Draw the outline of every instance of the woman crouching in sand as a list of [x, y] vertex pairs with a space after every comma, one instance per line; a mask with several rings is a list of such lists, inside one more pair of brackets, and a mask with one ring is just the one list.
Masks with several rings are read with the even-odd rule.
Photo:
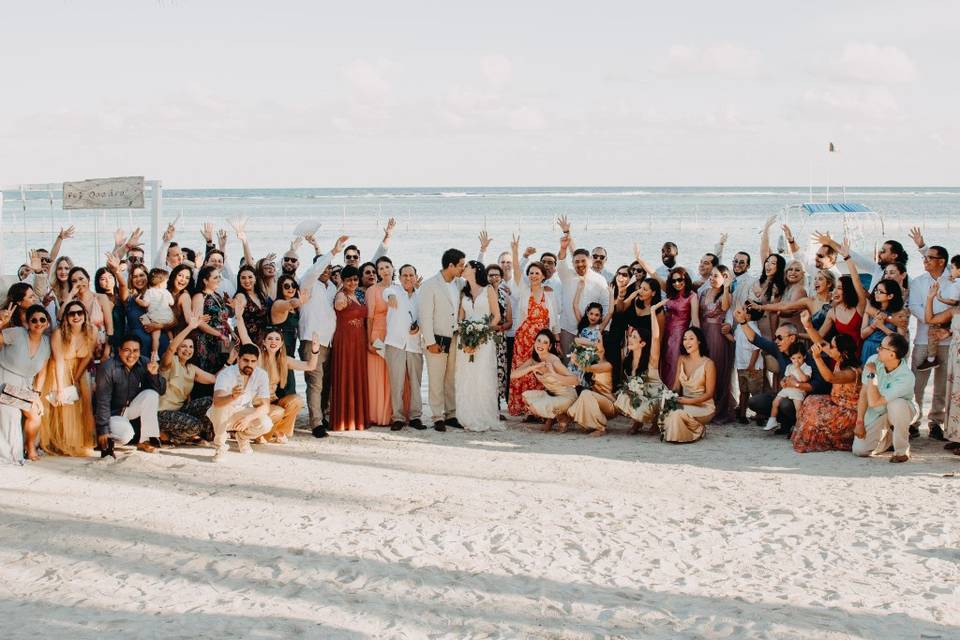
[[564, 433], [570, 421], [565, 412], [576, 399], [575, 388], [578, 382], [578, 377], [567, 369], [556, 354], [557, 346], [554, 334], [548, 329], [542, 329], [537, 333], [530, 358], [519, 367], [511, 370], [511, 379], [516, 379], [532, 373], [545, 388], [541, 390], [528, 390], [523, 392], [522, 397], [530, 413], [544, 419], [543, 432], [551, 431], [555, 422], [559, 422], [557, 431]]

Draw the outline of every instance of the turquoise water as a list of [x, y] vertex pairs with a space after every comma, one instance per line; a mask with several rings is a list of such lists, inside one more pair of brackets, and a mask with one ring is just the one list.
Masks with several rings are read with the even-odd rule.
[[[680, 247], [680, 264], [694, 265], [703, 252], [711, 249], [721, 233], [729, 233], [728, 249], [758, 252], [758, 235], [764, 220], [810, 198], [807, 188], [798, 187], [562, 187], [439, 187], [435, 188], [285, 189], [170, 189], [163, 192], [163, 221], [181, 216], [176, 239], [190, 248], [203, 246], [198, 230], [205, 220], [227, 229], [226, 218], [245, 216], [254, 254], [285, 251], [297, 224], [306, 220], [319, 220], [321, 245], [328, 248], [339, 233], [348, 233], [366, 257], [372, 255], [388, 217], [397, 217], [398, 224], [390, 254], [396, 261], [412, 263], [425, 273], [436, 270], [442, 250], [454, 245], [472, 256], [478, 248], [477, 234], [485, 227], [493, 238], [492, 255], [508, 249], [511, 234], [519, 231], [522, 244], [556, 251], [558, 232], [552, 221], [561, 213], [572, 219], [577, 245], [605, 245], [611, 258], [610, 267], [632, 260], [634, 241], [651, 262], [658, 263], [660, 243], [673, 239]], [[960, 251], [955, 219], [960, 207], [960, 188], [899, 188], [847, 187], [844, 193], [833, 190], [829, 199], [860, 202], [872, 208], [878, 215], [811, 217], [793, 212], [788, 214], [797, 237], [805, 237], [814, 229], [828, 230], [839, 237], [845, 226], [859, 248], [869, 250], [883, 237], [895, 237], [908, 244], [907, 231], [912, 225], [922, 226], [928, 239]], [[127, 231], [138, 225], [149, 231], [149, 208], [142, 210], [63, 212], [58, 194], [30, 192], [22, 202], [18, 192], [4, 192], [3, 273], [11, 273], [20, 265], [26, 247], [49, 246], [59, 226], [72, 223], [78, 227], [78, 236], [66, 243], [63, 253], [90, 265], [112, 246], [112, 231], [119, 226]], [[228, 260], [235, 264], [239, 256], [239, 245], [233, 238], [228, 246]], [[814, 202], [827, 199], [822, 188], [814, 193]], [[920, 269], [917, 260], [910, 271]]]

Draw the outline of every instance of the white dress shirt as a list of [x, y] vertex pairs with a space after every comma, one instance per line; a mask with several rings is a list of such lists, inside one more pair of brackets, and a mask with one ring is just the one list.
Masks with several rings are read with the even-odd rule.
[[319, 346], [329, 347], [336, 328], [336, 315], [333, 304], [337, 289], [331, 282], [323, 283], [318, 278], [332, 261], [332, 253], [327, 253], [320, 257], [303, 276], [300, 282], [301, 291], [309, 289], [310, 297], [306, 304], [301, 307], [298, 327], [301, 340], [310, 340], [313, 333], [317, 333]]
[[[230, 406], [239, 409], [252, 407], [254, 400], [258, 399], [269, 402], [271, 395], [268, 375], [265, 370], [259, 367], [255, 367], [248, 380], [241, 395], [231, 402]], [[225, 367], [217, 374], [213, 392], [231, 392], [238, 385], [243, 383], [238, 364]]]
[[[407, 293], [400, 284], [395, 284], [383, 290], [383, 299], [388, 303], [387, 322], [387, 331], [384, 341], [386, 345], [412, 353], [421, 353], [421, 334], [410, 335], [410, 327], [413, 322], [418, 322], [418, 296], [415, 290], [412, 295]], [[390, 298], [395, 298], [397, 302], [397, 308], [389, 307]]]
[[[561, 301], [562, 306], [559, 319], [561, 329], [575, 335], [578, 333], [578, 321], [574, 312], [573, 303], [578, 289], [580, 276], [568, 265], [566, 260], [559, 261], [558, 270], [562, 284], [561, 295], [556, 297]], [[609, 288], [602, 275], [588, 267], [584, 276], [584, 288], [581, 294], [580, 301], [581, 312], [589, 304], [595, 302], [601, 305], [605, 315], [609, 304]]]
[[[910, 312], [917, 320], [917, 328], [914, 343], [918, 345], [927, 345], [929, 326], [925, 320], [925, 312], [927, 295], [934, 279], [929, 273], [926, 272], [909, 280], [909, 290], [908, 307]], [[938, 280], [940, 287], [939, 297], [946, 299], [956, 299], [960, 293], [960, 287], [949, 280], [949, 270], [946, 268]], [[936, 299], [933, 302], [933, 310], [936, 314], [951, 308]], [[950, 335], [938, 344], [941, 346], [950, 344]]]

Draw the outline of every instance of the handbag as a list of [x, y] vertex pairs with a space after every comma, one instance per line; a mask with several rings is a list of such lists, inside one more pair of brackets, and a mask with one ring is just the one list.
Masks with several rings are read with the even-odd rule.
[[38, 401], [40, 396], [38, 392], [32, 389], [7, 383], [2, 385], [2, 391], [0, 391], [0, 404], [14, 407], [22, 411], [33, 411], [34, 407], [34, 403]]
[[61, 397], [58, 397], [58, 392], [54, 390], [47, 394], [46, 398], [50, 404], [55, 406], [59, 405], [61, 406], [70, 405], [80, 400], [78, 390], [75, 384], [62, 388]]

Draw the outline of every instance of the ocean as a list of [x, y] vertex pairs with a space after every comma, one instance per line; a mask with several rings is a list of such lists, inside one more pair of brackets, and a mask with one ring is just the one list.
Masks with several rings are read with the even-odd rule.
[[[164, 189], [162, 221], [180, 218], [175, 239], [184, 246], [201, 249], [200, 226], [207, 221], [229, 230], [226, 219], [245, 216], [253, 253], [258, 256], [286, 251], [298, 223], [315, 219], [321, 226], [317, 235], [325, 251], [338, 235], [347, 234], [365, 258], [372, 256], [389, 216], [399, 221], [389, 253], [397, 266], [409, 262], [427, 276], [439, 268], [439, 258], [445, 248], [458, 247], [472, 257], [478, 252], [478, 233], [485, 228], [494, 240], [487, 260], [508, 249], [512, 233], [519, 233], [522, 246], [557, 251], [559, 232], [553, 221], [562, 213], [572, 221], [575, 244], [591, 249], [599, 244], [608, 250], [610, 271], [632, 260], [634, 242], [650, 262], [659, 264], [659, 246], [668, 239], [680, 245], [679, 263], [694, 267], [703, 252], [711, 250], [722, 232], [729, 234], [725, 263], [739, 249], [757, 255], [762, 222], [774, 214], [788, 220], [798, 238], [806, 238], [813, 229], [829, 231], [837, 238], [846, 230], [859, 250], [872, 251], [875, 243], [890, 236], [908, 245], [907, 230], [920, 225], [928, 240], [958, 252], [956, 212], [960, 211], [960, 188], [852, 187], [829, 192], [829, 200], [863, 203], [875, 214], [803, 214], [790, 206], [812, 201], [807, 187], [442, 187], [434, 188], [384, 188]], [[79, 232], [61, 250], [81, 265], [101, 264], [102, 254], [112, 247], [113, 230], [141, 227], [149, 239], [150, 205], [141, 210], [63, 211], [59, 192], [6, 192], [3, 207], [3, 274], [15, 273], [28, 248], [49, 247], [59, 227], [73, 223]], [[237, 265], [240, 244], [232, 236], [227, 248], [228, 262]], [[822, 187], [813, 193], [815, 203], [828, 200]], [[305, 245], [300, 250], [302, 261], [310, 259], [311, 249]], [[920, 269], [920, 260], [910, 261], [912, 274]]]

